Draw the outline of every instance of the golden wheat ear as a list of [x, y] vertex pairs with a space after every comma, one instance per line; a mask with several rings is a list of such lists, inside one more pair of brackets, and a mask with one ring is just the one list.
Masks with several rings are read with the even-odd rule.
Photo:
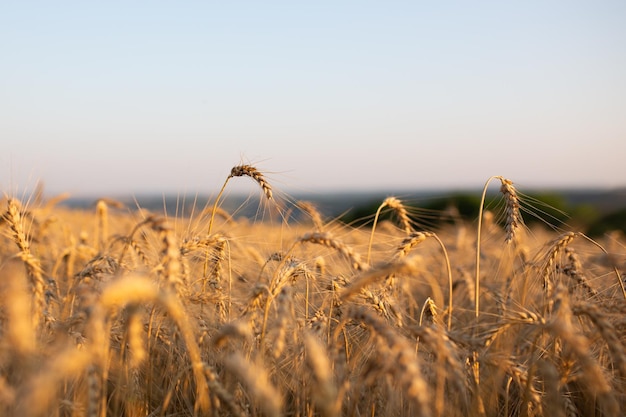
[[407, 256], [411, 249], [428, 238], [432, 238], [436, 240], [441, 248], [444, 257], [448, 275], [448, 282], [449, 304], [447, 325], [448, 330], [451, 330], [451, 325], [453, 305], [453, 292], [452, 271], [447, 249], [442, 240], [433, 232], [424, 231], [426, 232], [412, 232], [403, 240], [397, 251], [396, 258], [403, 258]]
[[323, 227], [323, 222], [322, 217], [320, 213], [317, 209], [311, 202], [307, 201], [298, 201], [296, 204], [298, 208], [308, 215], [312, 221], [315, 227], [316, 231], [322, 231]]
[[507, 243], [515, 241], [518, 236], [518, 233], [523, 223], [522, 216], [521, 218], [519, 199], [517, 193], [512, 181], [502, 177], [495, 177], [501, 180], [501, 186], [500, 191], [505, 198], [506, 210], [506, 222], [505, 226], [506, 236], [505, 240]]
[[21, 258], [26, 268], [28, 279], [31, 287], [33, 299], [33, 313], [32, 317], [33, 321], [33, 325], [36, 329], [40, 323], [42, 318], [48, 318], [49, 314], [47, 310], [46, 295], [46, 284], [40, 259], [32, 253], [30, 244], [31, 244], [24, 222], [23, 211], [18, 201], [10, 197], [7, 202], [7, 210], [0, 218], [9, 225], [10, 235], [20, 251], [17, 257]]
[[491, 181], [495, 179], [500, 180], [501, 184], [500, 191], [503, 195], [505, 199], [506, 223], [505, 227], [506, 235], [505, 241], [507, 244], [512, 243], [516, 243], [517, 234], [523, 223], [520, 211], [520, 207], [518, 195], [512, 181], [501, 176], [492, 176], [486, 182], [483, 189], [479, 210], [478, 221], [478, 226], [476, 246], [475, 281], [475, 315], [477, 319], [479, 315], [480, 281], [480, 254], [483, 213], [487, 189]]
[[[604, 254], [608, 254], [605, 248], [597, 242], [584, 234], [579, 232], [567, 232], [556, 239], [551, 246], [547, 254], [541, 270], [541, 275], [543, 278], [544, 288], [548, 294], [553, 291], [554, 284], [550, 278], [550, 276], [554, 269], [558, 256], [567, 249], [567, 247], [574, 239], [578, 237], [587, 241], [601, 250]], [[626, 299], [626, 288], [620, 272], [615, 265], [611, 265], [624, 299]]]
[[249, 360], [238, 351], [227, 357], [224, 364], [226, 369], [240, 380], [248, 395], [263, 414], [267, 416], [278, 417], [283, 415], [283, 409], [284, 403], [282, 395], [272, 382], [268, 371], [261, 361]]
[[218, 205], [220, 199], [230, 179], [234, 177], [248, 176], [258, 183], [262, 190], [268, 200], [273, 200], [273, 194], [271, 185], [266, 180], [263, 174], [259, 170], [252, 166], [248, 165], [239, 165], [232, 168], [230, 174], [226, 179], [215, 200], [212, 211], [208, 230], [208, 234], [211, 234], [213, 222]]
[[382, 209], [389, 206], [396, 214], [402, 225], [404, 231], [408, 236], [412, 231], [411, 221], [406, 208], [402, 201], [397, 198], [392, 196], [385, 199], [378, 208], [375, 215], [368, 245], [367, 259], [365, 263], [370, 264], [371, 250], [375, 230]]
[[299, 239], [299, 242], [307, 242], [328, 247], [336, 250], [348, 260], [350, 261], [352, 267], [356, 270], [360, 271], [368, 269], [368, 265], [362, 263], [360, 255], [351, 247], [339, 240], [333, 237], [330, 233], [322, 232], [314, 232], [312, 233], [307, 233]]
[[268, 182], [265, 179], [264, 175], [258, 170], [254, 167], [249, 165], [240, 165], [232, 168], [229, 178], [236, 177], [247, 176], [251, 178], [257, 182], [262, 189], [265, 195], [268, 200], [272, 200], [273, 198], [272, 188]]

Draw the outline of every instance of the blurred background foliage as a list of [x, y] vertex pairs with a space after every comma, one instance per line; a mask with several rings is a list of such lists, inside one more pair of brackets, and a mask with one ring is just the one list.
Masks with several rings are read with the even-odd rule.
[[[598, 236], [613, 231], [620, 231], [626, 234], [626, 207], [618, 208], [612, 207], [608, 204], [568, 198], [566, 194], [555, 192], [539, 192], [520, 196], [522, 216], [527, 227], [540, 224], [557, 226], [583, 232], [591, 236]], [[438, 227], [446, 223], [452, 223], [460, 221], [473, 222], [478, 218], [480, 203], [480, 193], [456, 193], [446, 197], [425, 199], [416, 203], [409, 200], [403, 201], [413, 221], [425, 229]], [[341, 215], [340, 221], [358, 226], [369, 225], [383, 200], [371, 200], [357, 206]], [[495, 214], [501, 212], [503, 205], [502, 197], [498, 194], [489, 194], [485, 201], [485, 209]], [[378, 221], [393, 219], [394, 211], [382, 209]], [[506, 219], [498, 215], [495, 220], [501, 223]]]

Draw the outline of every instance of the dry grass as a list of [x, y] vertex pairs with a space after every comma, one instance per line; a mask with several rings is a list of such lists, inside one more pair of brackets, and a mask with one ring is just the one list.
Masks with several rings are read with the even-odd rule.
[[[626, 414], [626, 299], [622, 280], [626, 267], [626, 242], [618, 239], [593, 241], [581, 233], [558, 233], [538, 225], [531, 230], [524, 225], [520, 209], [523, 198], [508, 179], [494, 176], [501, 184], [503, 226], [477, 218], [478, 225], [456, 223], [433, 230], [418, 230], [403, 203], [391, 196], [380, 205], [395, 211], [401, 227], [355, 228], [327, 220], [308, 202], [279, 202], [265, 176], [252, 166], [244, 165], [232, 169], [221, 191], [233, 177], [248, 176], [258, 184], [266, 202], [283, 210], [283, 216], [253, 223], [222, 212], [220, 193], [209, 210], [197, 210], [200, 215], [169, 217], [128, 209], [103, 198], [90, 210], [70, 210], [39, 199], [37, 207], [6, 197], [0, 224], [0, 415], [6, 416], [361, 416], [618, 416]], [[301, 210], [308, 218], [290, 220], [289, 211]]]

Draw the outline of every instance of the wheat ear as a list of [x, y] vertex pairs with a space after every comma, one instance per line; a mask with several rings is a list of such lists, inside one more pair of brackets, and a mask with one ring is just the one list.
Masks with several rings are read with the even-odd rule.
[[551, 293], [553, 288], [552, 283], [550, 280], [550, 273], [559, 254], [573, 241], [577, 234], [573, 232], [568, 232], [570, 233], [566, 233], [556, 240], [549, 250], [546, 258], [545, 263], [542, 269], [543, 284], [545, 289], [547, 293]]
[[320, 213], [312, 203], [308, 201], [298, 201], [296, 204], [299, 209], [303, 212], [309, 215], [315, 227], [316, 231], [321, 231], [323, 228], [323, 224], [322, 217]]
[[156, 216], [150, 215], [143, 220], [137, 224], [135, 226], [124, 240], [124, 245], [120, 254], [117, 260], [118, 265], [122, 265], [123, 260], [126, 253], [128, 249], [133, 241], [134, 234], [142, 227], [146, 225], [150, 225], [156, 222], [160, 221]]
[[129, 309], [129, 313], [126, 325], [127, 339], [128, 347], [130, 351], [130, 355], [129, 366], [133, 369], [137, 369], [145, 361], [148, 356], [148, 352], [146, 351], [144, 337], [144, 326], [141, 311], [138, 306], [134, 306]]
[[108, 207], [106, 201], [101, 199], [97, 201], [96, 208], [97, 221], [96, 234], [96, 244], [97, 250], [101, 253], [104, 251], [105, 243], [108, 236]]
[[434, 301], [429, 297], [428, 297], [424, 303], [421, 310], [419, 318], [419, 326], [423, 326], [423, 319], [426, 317], [431, 323], [435, 325], [439, 324], [439, 315], [437, 311], [437, 307]]
[[248, 414], [243, 412], [237, 403], [236, 400], [232, 394], [222, 386], [222, 384], [218, 381], [214, 371], [209, 365], [205, 365], [205, 373], [208, 380], [209, 388], [213, 391], [220, 401], [224, 403], [226, 408], [232, 417], [244, 417]]
[[0, 266], [0, 276], [2, 276], [2, 280], [0, 280], [0, 292], [4, 299], [2, 303], [3, 316], [5, 316], [3, 322], [3, 337], [6, 341], [7, 347], [25, 357], [35, 352], [36, 348], [36, 334], [37, 328], [33, 326], [32, 311], [31, 305], [32, 301], [30, 291], [27, 282], [25, 267], [18, 259], [13, 259], [8, 262]]
[[240, 165], [232, 168], [230, 173], [219, 192], [214, 203], [209, 224], [208, 233], [210, 236], [217, 207], [220, 199], [230, 179], [234, 177], [248, 176], [257, 182], [262, 189], [265, 195], [268, 200], [273, 200], [273, 194], [271, 185], [266, 180], [263, 174], [254, 167], [249, 165]]
[[20, 251], [19, 256], [26, 266], [27, 272], [34, 298], [32, 319], [34, 328], [38, 327], [42, 315], [47, 316], [45, 297], [45, 283], [43, 275], [43, 270], [39, 259], [32, 254], [30, 248], [30, 243], [24, 230], [23, 219], [17, 202], [11, 198], [8, 202], [7, 210], [3, 216], [9, 226], [12, 236]]
[[505, 228], [506, 234], [505, 243], [514, 242], [518, 235], [518, 232], [522, 224], [522, 218], [520, 212], [520, 207], [518, 195], [512, 181], [509, 180], [502, 177], [497, 177], [501, 182], [501, 186], [500, 191], [505, 198], [506, 212], [506, 217]]
[[417, 267], [416, 259], [401, 259], [396, 261], [387, 263], [365, 271], [355, 278], [353, 282], [347, 287], [343, 289], [339, 297], [342, 301], [346, 301], [366, 286], [374, 282], [379, 278], [386, 277], [392, 274], [403, 273], [410, 273], [415, 271]]
[[244, 384], [252, 398], [265, 415], [269, 417], [279, 417], [282, 415], [283, 403], [283, 399], [276, 387], [272, 383], [267, 370], [262, 364], [247, 360], [241, 353], [235, 353], [229, 357], [225, 361], [226, 368], [235, 374]]
[[[552, 320], [546, 325], [547, 329], [557, 336], [571, 349], [571, 353], [577, 360], [580, 365], [582, 370], [581, 377], [585, 382], [592, 394], [598, 398], [598, 403], [604, 410], [607, 415], [615, 416], [619, 415], [619, 404], [615, 396], [616, 392], [612, 387], [608, 379], [605, 375], [603, 367], [591, 356], [590, 342], [588, 338], [574, 328], [573, 314], [567, 290], [563, 286], [558, 286], [555, 290], [555, 296], [553, 302], [553, 313]], [[589, 317], [593, 320], [593, 312]], [[584, 312], [590, 314], [590, 310]]]
[[594, 324], [605, 341], [612, 358], [613, 365], [618, 371], [623, 381], [626, 379], [626, 348], [620, 338], [619, 333], [613, 324], [608, 320], [607, 315], [603, 313], [597, 305], [589, 302], [576, 303], [572, 308], [572, 313], [576, 316], [586, 315]]
[[[615, 274], [624, 298], [626, 300], [626, 290], [624, 282], [622, 276], [614, 262], [612, 268]], [[582, 233], [578, 233], [578, 235], [588, 241], [602, 251], [605, 255], [609, 256], [607, 250], [600, 244], [591, 238], [586, 235]]]
[[[580, 237], [586, 240], [598, 248], [606, 255], [609, 254], [603, 246], [591, 238], [580, 232], [569, 232], [564, 234], [558, 239], [555, 242], [552, 246], [549, 252], [544, 266], [542, 272], [545, 287], [548, 292], [551, 288], [551, 284], [549, 280], [549, 274], [558, 255], [573, 241], [575, 237]], [[623, 296], [626, 300], [626, 289], [620, 273], [616, 266], [612, 264], [612, 268], [615, 274]]]
[[389, 207], [395, 211], [403, 226], [404, 231], [408, 234], [411, 234], [412, 229], [409, 216], [407, 211], [402, 201], [395, 197], [387, 197], [381, 204], [378, 208], [375, 215], [370, 236], [368, 247], [367, 258], [366, 262], [369, 266], [371, 255], [371, 249], [373, 241], [374, 234], [381, 211], [384, 207]]
[[501, 176], [492, 176], [487, 180], [483, 189], [479, 210], [476, 249], [475, 291], [475, 315], [478, 319], [480, 308], [479, 304], [480, 292], [480, 261], [481, 237], [483, 213], [487, 190], [490, 182], [494, 179], [500, 180], [501, 184], [500, 190], [505, 198], [507, 220], [506, 218], [506, 236], [505, 243], [515, 242], [516, 234], [522, 223], [522, 220], [519, 208], [520, 208], [518, 196], [515, 188], [513, 182]]
[[411, 249], [418, 244], [422, 242], [427, 238], [432, 238], [437, 241], [441, 248], [445, 259], [448, 277], [449, 308], [448, 311], [447, 328], [449, 332], [451, 329], [451, 325], [453, 305], [453, 287], [451, 266], [447, 250], [444, 244], [436, 234], [432, 232], [412, 232], [403, 240], [398, 250], [397, 258], [406, 257]]
[[351, 262], [351, 265], [354, 269], [359, 271], [367, 269], [367, 264], [363, 264], [358, 253], [355, 252], [353, 248], [338, 240], [333, 237], [328, 233], [324, 232], [314, 232], [312, 233], [307, 233], [299, 239], [299, 242], [307, 242], [322, 245], [336, 250]]
[[95, 238], [96, 247], [99, 252], [104, 252], [105, 246], [109, 233], [109, 216], [108, 209], [111, 207], [119, 209], [124, 207], [124, 204], [115, 200], [107, 198], [100, 198], [96, 204], [96, 214], [97, 220]]

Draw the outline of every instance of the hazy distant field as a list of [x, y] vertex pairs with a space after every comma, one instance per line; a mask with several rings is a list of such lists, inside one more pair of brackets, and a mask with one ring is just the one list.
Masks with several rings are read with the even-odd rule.
[[[253, 167], [243, 165], [226, 174], [223, 192], [207, 203], [181, 202], [166, 210], [102, 199], [87, 208], [68, 208], [53, 199], [2, 199], [0, 247], [0, 414], [10, 416], [192, 416], [618, 416], [626, 414], [626, 238], [617, 231], [592, 238], [554, 218], [530, 222], [548, 208], [526, 195], [507, 179], [495, 176], [488, 184], [489, 197], [482, 202], [482, 188], [477, 193], [477, 217], [470, 219], [416, 205], [388, 195], [369, 212], [347, 223], [322, 213], [310, 202], [296, 200], [277, 190]], [[261, 198], [240, 202], [229, 201], [229, 181], [252, 181], [258, 185]]]

